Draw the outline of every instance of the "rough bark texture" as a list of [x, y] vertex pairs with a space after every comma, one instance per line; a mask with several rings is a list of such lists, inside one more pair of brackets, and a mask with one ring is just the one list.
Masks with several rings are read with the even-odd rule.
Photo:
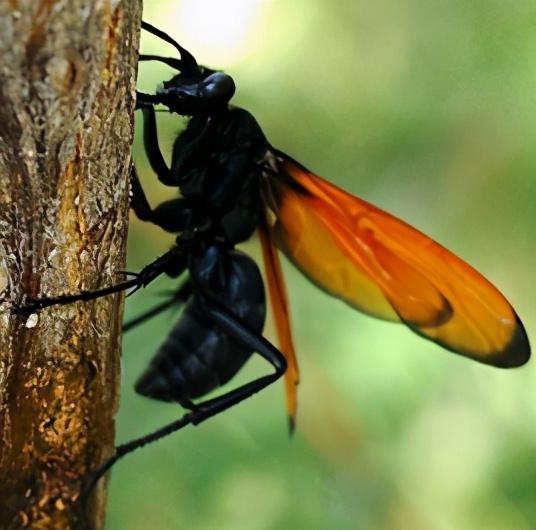
[[84, 477], [113, 451], [114, 419], [118, 403], [119, 347], [122, 298], [116, 295], [93, 302], [54, 307], [26, 317], [9, 314], [10, 302], [93, 289], [118, 282], [117, 271], [124, 268], [128, 202], [128, 173], [133, 126], [133, 112], [140, 13], [139, 0], [0, 0], [0, 291], [5, 300], [0, 309], [0, 529], [103, 528], [106, 484], [100, 484], [86, 507], [79, 496]]

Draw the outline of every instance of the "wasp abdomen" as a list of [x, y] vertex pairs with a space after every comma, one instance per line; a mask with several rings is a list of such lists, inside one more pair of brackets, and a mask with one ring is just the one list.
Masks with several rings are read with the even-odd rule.
[[[253, 351], [214, 326], [203, 306], [203, 295], [196, 293], [188, 301], [180, 318], [136, 385], [136, 392], [158, 400], [182, 402], [200, 397], [229, 381], [247, 361]], [[222, 252], [215, 247], [211, 247], [198, 259], [194, 269], [199, 275], [198, 281], [203, 282], [211, 296], [237, 317], [242, 319], [253, 332], [261, 333], [264, 325], [266, 308], [264, 290], [261, 275], [254, 261], [247, 256], [235, 250]]]

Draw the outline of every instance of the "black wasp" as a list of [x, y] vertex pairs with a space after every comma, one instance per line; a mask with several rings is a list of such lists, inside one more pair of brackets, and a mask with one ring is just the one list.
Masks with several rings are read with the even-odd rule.
[[[139, 393], [159, 400], [177, 402], [189, 410], [181, 419], [153, 433], [116, 448], [115, 454], [92, 476], [91, 485], [124, 454], [190, 424], [195, 425], [255, 394], [285, 374], [287, 407], [292, 429], [295, 420], [298, 370], [291, 337], [285, 288], [275, 244], [318, 286], [357, 309], [375, 317], [402, 322], [413, 331], [454, 352], [487, 364], [505, 368], [523, 365], [530, 357], [530, 346], [523, 325], [504, 296], [478, 272], [448, 250], [399, 219], [321, 179], [283, 153], [271, 147], [251, 113], [228, 104], [236, 89], [230, 76], [198, 65], [194, 57], [166, 34], [145, 22], [141, 27], [177, 48], [181, 59], [141, 54], [140, 61], [161, 61], [179, 72], [153, 94], [137, 93], [137, 108], [143, 112], [145, 149], [151, 167], [162, 184], [180, 189], [181, 196], [151, 209], [133, 168], [132, 172], [132, 207], [139, 218], [177, 235], [176, 245], [129, 280], [97, 291], [36, 300], [19, 309], [29, 313], [53, 305], [93, 299], [130, 288], [144, 287], [164, 272], [174, 278], [186, 272], [188, 277], [170, 300], [125, 326], [126, 330], [175, 303], [184, 303], [183, 313], [135, 387]], [[263, 281], [256, 263], [234, 247], [249, 238], [258, 228], [266, 266], [266, 274], [279, 337], [280, 351], [262, 336], [266, 310]], [[154, 105], [165, 105], [170, 112], [191, 117], [186, 128], [174, 142], [170, 168], [159, 149]], [[193, 403], [232, 378], [255, 351], [272, 364], [273, 372], [212, 399]]]
[[[181, 197], [167, 201], [153, 209], [148, 203], [134, 167], [131, 172], [132, 208], [141, 220], [150, 222], [169, 232], [177, 233], [176, 244], [167, 252], [145, 267], [130, 280], [95, 291], [34, 300], [15, 311], [34, 312], [53, 305], [91, 300], [128, 289], [144, 287], [163, 273], [176, 277], [187, 271], [188, 277], [169, 301], [124, 326], [125, 331], [174, 304], [184, 303], [183, 313], [135, 386], [137, 393], [159, 400], [179, 403], [190, 411], [179, 420], [151, 434], [116, 448], [115, 454], [93, 477], [92, 484], [124, 454], [190, 424], [196, 425], [249, 397], [278, 379], [286, 371], [287, 363], [281, 352], [262, 336], [266, 313], [266, 300], [262, 276], [254, 259], [235, 249], [235, 245], [248, 239], [259, 225], [262, 161], [267, 150], [267, 143], [258, 125], [250, 114], [240, 109], [232, 109], [226, 106], [236, 90], [231, 76], [198, 65], [194, 57], [166, 34], [142, 21], [142, 28], [170, 43], [180, 52], [180, 59], [140, 54], [139, 61], [160, 61], [180, 71], [153, 95], [137, 92], [136, 109], [142, 110], [144, 121], [144, 143], [149, 163], [162, 184], [180, 189]], [[154, 105], [163, 104], [172, 112], [191, 117], [187, 127], [174, 143], [170, 168], [166, 165], [158, 143]], [[197, 403], [192, 402], [229, 381], [245, 363], [253, 352], [257, 352], [273, 366], [273, 372], [215, 398]]]

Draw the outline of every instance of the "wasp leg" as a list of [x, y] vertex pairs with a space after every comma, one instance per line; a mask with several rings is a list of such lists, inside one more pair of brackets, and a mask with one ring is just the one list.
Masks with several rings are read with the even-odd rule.
[[131, 206], [139, 220], [150, 222], [169, 232], [175, 233], [187, 231], [193, 232], [209, 228], [211, 223], [210, 218], [205, 212], [201, 212], [199, 208], [195, 208], [188, 199], [182, 198], [171, 199], [162, 203], [154, 209], [150, 206], [140, 182], [134, 164], [131, 169], [131, 187], [132, 193]]
[[133, 287], [135, 291], [146, 286], [163, 273], [177, 266], [177, 263], [183, 264], [183, 255], [176, 246], [169, 251], [151, 263], [143, 268], [140, 272], [135, 274], [135, 278], [107, 287], [93, 291], [83, 291], [77, 294], [65, 295], [54, 297], [48, 297], [32, 300], [24, 305], [13, 307], [12, 312], [16, 314], [29, 314], [54, 305], [63, 305], [79, 301], [88, 301], [126, 290]]
[[195, 150], [200, 148], [209, 136], [210, 130], [210, 120], [203, 118], [190, 122], [188, 126], [175, 142], [172, 154], [171, 169], [167, 166], [159, 145], [155, 110], [153, 104], [166, 102], [159, 100], [159, 96], [137, 93], [137, 108], [142, 109], [143, 119], [143, 135], [145, 151], [150, 165], [160, 182], [168, 186], [176, 187], [182, 185], [185, 178], [181, 178], [181, 169], [185, 158]]
[[151, 106], [156, 105], [161, 103], [161, 99], [158, 95], [144, 93], [142, 92], [136, 91], [136, 99], [135, 110], [139, 110]]
[[119, 459], [135, 450], [175, 432], [190, 424], [196, 425], [228, 409], [253, 395], [271, 384], [283, 375], [287, 367], [285, 358], [280, 351], [261, 335], [253, 331], [243, 322], [215, 300], [204, 298], [204, 304], [207, 315], [217, 327], [246, 347], [250, 348], [259, 354], [275, 368], [273, 373], [254, 380], [218, 397], [196, 404], [192, 410], [177, 420], [149, 434], [116, 447], [114, 454], [100, 467], [91, 474], [85, 489], [85, 496], [89, 494], [98, 481]]
[[[176, 187], [178, 184], [176, 178], [168, 167], [163, 156], [159, 145], [155, 110], [152, 104], [141, 105], [143, 116], [143, 137], [146, 154], [151, 167], [156, 174], [160, 182], [168, 186], [172, 186]], [[142, 103], [146, 97], [150, 95], [143, 95]], [[139, 98], [141, 94], [138, 94], [138, 100]]]
[[149, 203], [139, 180], [135, 166], [132, 163], [130, 178], [132, 196], [130, 205], [138, 218], [143, 221], [153, 222], [153, 211]]
[[185, 303], [192, 293], [192, 286], [190, 281], [186, 281], [177, 291], [173, 296], [148, 310], [144, 313], [123, 324], [122, 329], [124, 332], [129, 330], [166, 310], [166, 309], [175, 305], [181, 305]]

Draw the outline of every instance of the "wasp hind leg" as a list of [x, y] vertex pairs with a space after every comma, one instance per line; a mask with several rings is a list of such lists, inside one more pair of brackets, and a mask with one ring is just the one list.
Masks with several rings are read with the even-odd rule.
[[256, 352], [269, 362], [274, 369], [273, 373], [258, 378], [224, 394], [194, 405], [192, 410], [177, 420], [151, 433], [116, 447], [114, 454], [100, 467], [91, 474], [85, 488], [85, 496], [89, 495], [98, 481], [119, 459], [137, 449], [156, 441], [177, 431], [188, 425], [196, 425], [232, 407], [257, 393], [279, 379], [286, 372], [287, 364], [285, 358], [281, 352], [260, 334], [253, 331], [240, 319], [231, 313], [217, 301], [203, 297], [203, 306], [209, 319], [217, 327], [242, 345]]

